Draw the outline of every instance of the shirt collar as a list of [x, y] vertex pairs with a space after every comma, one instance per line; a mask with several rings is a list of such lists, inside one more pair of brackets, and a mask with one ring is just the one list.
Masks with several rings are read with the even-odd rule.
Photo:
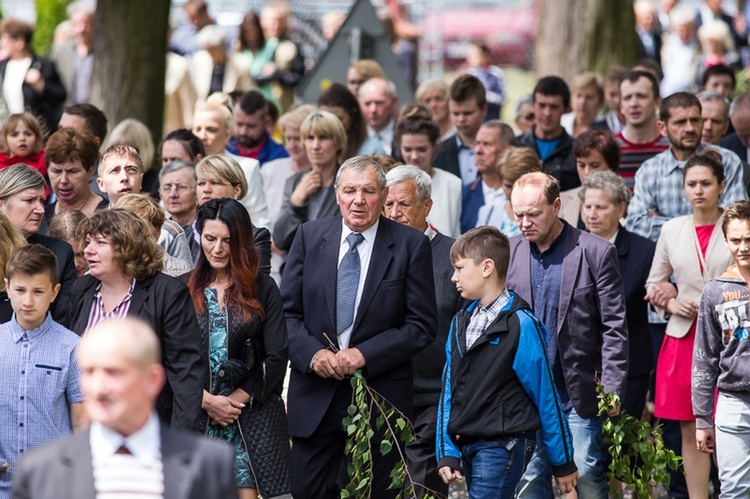
[[431, 240], [436, 236], [438, 232], [437, 229], [428, 224], [427, 228], [424, 232], [425, 235]]
[[482, 312], [489, 314], [491, 320], [493, 320], [500, 312], [503, 308], [510, 300], [510, 295], [506, 287], [503, 291], [492, 303], [485, 307], [478, 302], [477, 303], [476, 313]]
[[394, 134], [395, 126], [395, 119], [391, 119], [388, 123], [384, 128], [379, 131], [375, 131], [368, 123], [367, 127], [369, 137], [375, 137], [379, 136], [388, 139], [392, 139]]
[[471, 150], [473, 153], [474, 148], [463, 144], [463, 143], [460, 137], [460, 134], [457, 132], [455, 135], [456, 143], [459, 149], [460, 150], [464, 149], [467, 150]]
[[563, 227], [559, 235], [555, 239], [550, 246], [545, 252], [540, 252], [536, 244], [534, 243], [530, 243], [531, 250], [534, 254], [539, 255], [552, 253], [567, 237], [568, 228], [569, 224], [564, 220], [560, 219], [563, 225]]
[[[379, 226], [380, 218], [378, 218], [373, 226], [362, 232], [361, 233], [367, 243], [372, 244], [376, 236], [377, 232]], [[350, 234], [355, 232], [352, 230], [344, 223], [342, 217], [342, 227], [341, 244], [343, 245], [346, 240], [346, 237]]]
[[90, 430], [90, 439], [93, 461], [99, 462], [108, 460], [113, 457], [121, 446], [125, 445], [135, 459], [145, 465], [150, 465], [156, 461], [161, 461], [161, 444], [159, 420], [155, 413], [152, 413], [142, 428], [127, 437], [112, 429], [98, 422], [92, 422]]
[[38, 327], [29, 331], [24, 330], [16, 320], [16, 313], [14, 312], [11, 322], [11, 330], [15, 344], [17, 343], [25, 337], [32, 343], [44, 335], [50, 328], [53, 322], [51, 315], [48, 311], [45, 319], [42, 324]]

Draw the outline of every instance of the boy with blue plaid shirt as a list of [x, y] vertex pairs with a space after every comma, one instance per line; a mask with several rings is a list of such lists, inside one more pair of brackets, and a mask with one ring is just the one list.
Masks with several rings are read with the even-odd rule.
[[54, 321], [48, 311], [60, 288], [57, 272], [57, 259], [50, 250], [40, 245], [34, 244], [17, 249], [9, 259], [4, 282], [14, 313], [13, 319], [0, 326], [0, 376], [3, 381], [0, 385], [0, 464], [7, 463], [10, 467], [0, 478], [0, 499], [10, 498], [12, 472], [20, 456], [28, 450], [70, 433], [84, 423], [82, 404], [84, 399], [79, 382], [80, 373], [74, 354], [80, 338]]

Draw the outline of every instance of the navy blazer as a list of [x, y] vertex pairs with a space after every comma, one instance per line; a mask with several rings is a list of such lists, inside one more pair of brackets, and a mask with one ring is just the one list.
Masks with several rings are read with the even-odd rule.
[[[234, 453], [225, 443], [174, 430], [162, 425], [160, 450], [162, 455], [164, 490], [164, 499], [202, 499], [208, 497], [219, 499], [237, 498], [234, 473]], [[21, 459], [14, 476], [12, 497], [16, 499], [94, 499], [96, 495], [93, 475], [92, 456], [89, 430], [68, 436], [30, 452]]]
[[[615, 246], [599, 237], [569, 226], [563, 266], [559, 303], [558, 332], [558, 342], [564, 378], [572, 404], [580, 417], [589, 418], [596, 416], [599, 408], [595, 382], [599, 378], [607, 391], [624, 395], [628, 373], [628, 337], [623, 284], [619, 269]], [[511, 256], [506, 285], [533, 306], [532, 285], [530, 278], [531, 253], [529, 241], [522, 236], [511, 238]]]
[[629, 377], [647, 375], [654, 366], [654, 362], [649, 329], [648, 316], [648, 304], [644, 299], [646, 292], [645, 288], [655, 251], [656, 243], [646, 238], [628, 231], [621, 226], [614, 243], [617, 250], [619, 265], [625, 291], [626, 315], [629, 337]]
[[[155, 407], [161, 420], [175, 428], [198, 431], [201, 410], [204, 382], [207, 377], [207, 360], [203, 352], [200, 329], [187, 285], [158, 271], [154, 276], [136, 281], [127, 315], [141, 319], [153, 327], [160, 341], [167, 379]], [[81, 277], [73, 287], [69, 317], [70, 329], [80, 335], [85, 332], [97, 288], [101, 281], [90, 275]]]
[[732, 132], [724, 136], [720, 140], [720, 147], [728, 149], [738, 155], [742, 162], [743, 166], [743, 183], [745, 186], [747, 191], [750, 192], [750, 168], [748, 165], [748, 151], [746, 146], [744, 145], [736, 132]]
[[[424, 234], [381, 216], [361, 299], [357, 312], [349, 345], [360, 350], [366, 361], [365, 374], [368, 384], [408, 416], [412, 406], [413, 372], [412, 357], [434, 340], [437, 323], [437, 315], [430, 241]], [[298, 229], [288, 255], [281, 289], [289, 337], [289, 355], [292, 367], [288, 397], [288, 416], [290, 435], [306, 439], [315, 432], [331, 402], [340, 383], [349, 384], [349, 380], [323, 379], [310, 370], [311, 361], [318, 351], [329, 347], [325, 334], [336, 344], [336, 279], [343, 218], [334, 217], [304, 223]]]
[[433, 160], [432, 167], [440, 168], [453, 174], [462, 179], [460, 168], [459, 157], [459, 147], [456, 140], [456, 135], [454, 134], [444, 140], [439, 144]]

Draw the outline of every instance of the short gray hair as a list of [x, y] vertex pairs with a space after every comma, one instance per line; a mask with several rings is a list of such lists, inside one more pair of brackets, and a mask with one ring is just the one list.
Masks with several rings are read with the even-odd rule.
[[750, 92], [745, 92], [735, 97], [731, 104], [729, 111], [730, 116], [734, 116], [738, 111], [743, 110], [750, 110]]
[[618, 205], [623, 203], [627, 206], [631, 197], [631, 192], [617, 173], [610, 171], [599, 171], [590, 174], [583, 179], [581, 190], [579, 192], [579, 196], [582, 201], [585, 199], [585, 195], [588, 189], [598, 189], [605, 190], [609, 193], [610, 199], [613, 204]]
[[520, 116], [521, 108], [524, 104], [533, 104], [533, 98], [531, 94], [524, 94], [515, 101], [514, 108], [514, 117], [517, 118]]
[[505, 148], [513, 144], [515, 140], [515, 134], [512, 128], [508, 125], [499, 120], [493, 119], [483, 123], [480, 128], [489, 128], [498, 132], [501, 147]]
[[386, 176], [386, 187], [390, 187], [406, 181], [414, 181], [417, 188], [417, 194], [421, 204], [431, 198], [431, 190], [432, 182], [430, 176], [418, 167], [413, 165], [400, 165], [390, 170]]
[[699, 92], [696, 96], [702, 104], [705, 102], [720, 102], [724, 104], [724, 117], [725, 121], [729, 119], [730, 113], [730, 101], [726, 97], [719, 93], [715, 91], [707, 90]]
[[93, 17], [95, 13], [96, 9], [96, 2], [89, 0], [79, 0], [72, 3], [67, 6], [66, 12], [69, 18], [77, 16], [84, 16]]
[[46, 188], [47, 184], [41, 173], [35, 169], [23, 163], [19, 163], [0, 170], [0, 200], [5, 199], [15, 194], [30, 188]]
[[369, 168], [373, 168], [375, 171], [381, 192], [385, 190], [386, 186], [386, 176], [385, 171], [381, 165], [374, 160], [364, 156], [354, 156], [345, 161], [337, 171], [333, 187], [338, 188], [340, 184], [340, 179], [344, 171], [348, 169], [352, 169], [357, 173], [364, 173]]
[[195, 165], [189, 162], [180, 160], [176, 160], [169, 163], [162, 168], [159, 173], [159, 178], [160, 182], [166, 174], [178, 171], [185, 169], [189, 169], [195, 183]]

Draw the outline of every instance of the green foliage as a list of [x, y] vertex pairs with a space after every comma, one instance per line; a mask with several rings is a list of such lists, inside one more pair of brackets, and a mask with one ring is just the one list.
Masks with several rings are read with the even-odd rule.
[[[389, 488], [399, 491], [397, 498], [426, 499], [435, 499], [432, 494], [424, 494], [418, 498], [412, 486], [404, 488], [407, 478], [411, 481], [411, 477], [407, 468], [402, 450], [403, 446], [415, 439], [412, 428], [407, 418], [390, 404], [386, 403], [382, 396], [368, 386], [363, 374], [359, 370], [350, 378], [353, 392], [352, 403], [348, 408], [348, 414], [342, 422], [347, 434], [346, 453], [350, 460], [347, 471], [350, 479], [349, 483], [341, 492], [341, 499], [367, 498], [371, 496], [372, 476], [372, 464], [373, 452], [378, 452], [383, 456], [395, 450], [399, 453], [399, 459], [390, 474], [391, 482]], [[379, 443], [372, 438], [382, 438]]]
[[[615, 478], [623, 482], [627, 488], [633, 491], [634, 497], [643, 498], [651, 497], [651, 490], [655, 485], [660, 484], [668, 488], [669, 482], [669, 469], [675, 470], [680, 466], [682, 458], [676, 455], [674, 451], [665, 449], [661, 428], [652, 426], [647, 422], [636, 419], [627, 413], [621, 412], [618, 416], [611, 417], [602, 424], [603, 439], [609, 450], [612, 459], [607, 474], [609, 479]], [[620, 405], [620, 397], [616, 394], [605, 392], [602, 384], [597, 384], [597, 390], [599, 397], [599, 416], [606, 416], [609, 409]], [[620, 497], [620, 491], [612, 491], [616, 498]]]
[[32, 42], [33, 49], [36, 54], [43, 55], [48, 55], [51, 49], [54, 37], [55, 28], [63, 21], [67, 18], [66, 8], [70, 0], [34, 0], [37, 16], [35, 33]]
[[733, 98], [743, 93], [750, 91], [750, 76], [747, 70], [742, 69], [735, 72], [736, 79], [737, 83]]

